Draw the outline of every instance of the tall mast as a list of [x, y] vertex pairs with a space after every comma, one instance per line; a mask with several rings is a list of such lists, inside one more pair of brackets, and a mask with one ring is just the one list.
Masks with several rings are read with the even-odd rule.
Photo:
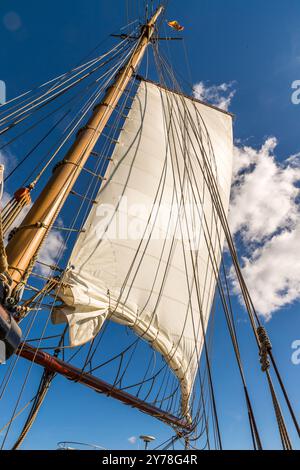
[[94, 148], [101, 134], [125, 89], [136, 70], [152, 37], [157, 19], [164, 9], [160, 6], [149, 21], [142, 27], [136, 48], [126, 64], [118, 73], [113, 84], [107, 91], [102, 101], [95, 107], [92, 115], [87, 124], [80, 130], [74, 143], [67, 153], [63, 161], [56, 168], [52, 176], [28, 213], [6, 248], [10, 274], [15, 288], [20, 283], [33, 263], [40, 247], [74, 185], [82, 169]]

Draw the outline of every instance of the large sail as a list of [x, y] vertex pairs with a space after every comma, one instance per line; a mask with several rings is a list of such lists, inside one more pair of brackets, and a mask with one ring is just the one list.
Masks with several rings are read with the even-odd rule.
[[71, 346], [76, 346], [91, 340], [100, 330], [105, 321], [110, 320], [130, 327], [164, 357], [180, 381], [182, 396], [182, 413], [188, 417], [189, 400], [203, 345], [203, 340], [213, 302], [224, 237], [216, 210], [213, 186], [217, 188], [224, 210], [228, 211], [232, 169], [232, 116], [227, 113], [149, 82], [142, 80], [118, 140], [103, 184], [85, 224], [85, 231], [80, 234], [71, 255], [69, 266], [63, 280], [65, 287], [59, 292], [64, 305], [53, 312], [53, 322], [69, 322]]

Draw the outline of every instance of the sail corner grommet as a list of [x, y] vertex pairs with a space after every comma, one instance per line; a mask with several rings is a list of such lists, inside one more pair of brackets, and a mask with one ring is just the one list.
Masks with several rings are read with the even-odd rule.
[[22, 332], [20, 328], [10, 313], [7, 312], [1, 304], [0, 306], [0, 364], [4, 362], [15, 353], [21, 342]]

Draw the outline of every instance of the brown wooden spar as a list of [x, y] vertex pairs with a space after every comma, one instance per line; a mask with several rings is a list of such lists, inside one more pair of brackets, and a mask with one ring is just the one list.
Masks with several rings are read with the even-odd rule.
[[192, 425], [185, 420], [181, 419], [146, 402], [124, 391], [119, 389], [104, 381], [90, 374], [84, 372], [80, 369], [53, 356], [41, 350], [32, 347], [25, 343], [22, 343], [17, 354], [30, 361], [42, 366], [46, 369], [64, 376], [69, 379], [85, 385], [97, 391], [112, 397], [145, 413], [157, 418], [162, 421], [176, 427], [190, 431], [192, 430]]
[[35, 256], [64, 203], [100, 136], [118, 102], [141, 60], [154, 32], [155, 24], [164, 7], [159, 7], [147, 24], [143, 26], [135, 49], [127, 63], [119, 72], [115, 79], [114, 83], [108, 90], [102, 102], [95, 106], [93, 113], [86, 126], [80, 130], [74, 143], [66, 155], [61, 165], [57, 166], [52, 176], [19, 227], [6, 248], [8, 263], [10, 267], [9, 271], [15, 287], [21, 281], [33, 261]]

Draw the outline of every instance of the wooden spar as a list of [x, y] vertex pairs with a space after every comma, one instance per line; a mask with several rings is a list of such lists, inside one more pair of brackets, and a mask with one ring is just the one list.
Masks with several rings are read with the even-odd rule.
[[86, 126], [80, 130], [74, 143], [67, 153], [61, 165], [57, 166], [52, 176], [24, 219], [18, 230], [7, 245], [6, 250], [9, 267], [9, 273], [13, 281], [14, 286], [18, 285], [32, 263], [41, 245], [73, 187], [82, 169], [95, 146], [103, 130], [125, 89], [136, 70], [152, 37], [157, 19], [163, 10], [161, 5], [147, 24], [142, 27], [137, 46], [126, 64], [118, 73], [112, 86], [108, 89], [102, 102], [97, 104]]
[[140, 399], [126, 392], [121, 390], [102, 380], [90, 374], [84, 372], [80, 369], [53, 356], [41, 350], [32, 347], [25, 343], [23, 343], [20, 347], [17, 353], [20, 356], [43, 367], [48, 370], [62, 375], [68, 379], [83, 384], [96, 391], [116, 399], [158, 419], [166, 423], [191, 432], [192, 427], [190, 423], [175, 416], [152, 405], [147, 403]]

